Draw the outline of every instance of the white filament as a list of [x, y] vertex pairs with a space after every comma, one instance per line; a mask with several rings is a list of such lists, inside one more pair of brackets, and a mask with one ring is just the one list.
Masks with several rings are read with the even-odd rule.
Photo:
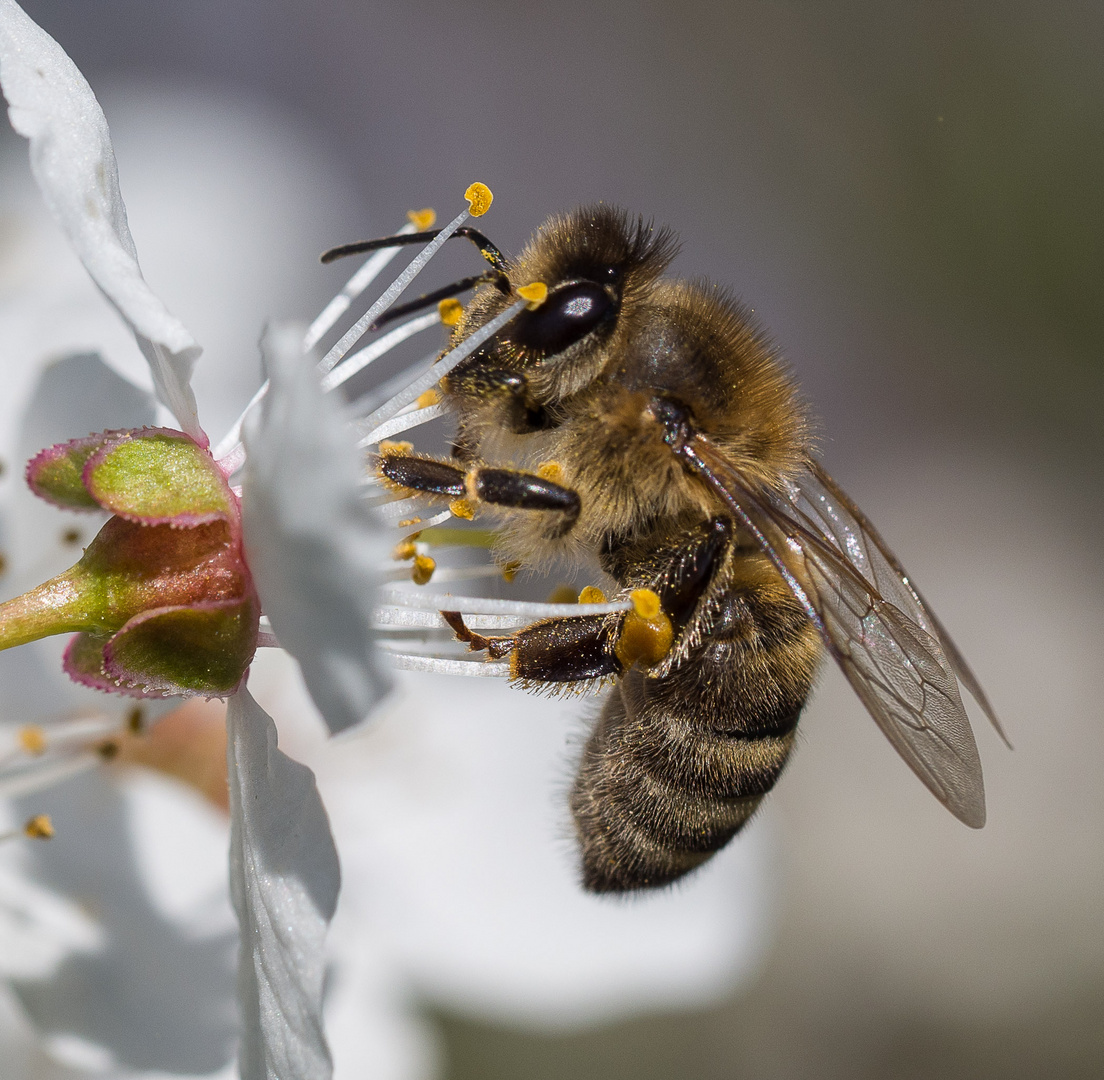
[[[351, 304], [398, 254], [400, 247], [396, 246], [375, 251], [349, 279], [339, 294], [332, 299], [310, 326], [304, 340], [304, 352], [312, 349], [344, 313]], [[396, 235], [407, 235], [417, 230], [413, 222], [409, 222], [398, 230]]]
[[416, 277], [428, 262], [469, 216], [467, 208], [459, 214], [420, 252], [359, 320], [349, 329], [324, 357], [319, 366], [321, 373], [327, 373], [333, 369], [346, 353], [384, 311], [388, 309]]

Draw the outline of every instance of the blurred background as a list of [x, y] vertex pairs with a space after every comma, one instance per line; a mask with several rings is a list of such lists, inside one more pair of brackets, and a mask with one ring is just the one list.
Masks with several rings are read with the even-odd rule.
[[[272, 313], [309, 318], [344, 278], [312, 264], [325, 246], [392, 231], [408, 208], [432, 205], [449, 218], [469, 181], [485, 180], [497, 197], [483, 228], [504, 251], [516, 250], [545, 215], [585, 201], [613, 201], [675, 227], [684, 243], [674, 271], [722, 282], [751, 305], [786, 355], [820, 423], [823, 458], [908, 565], [986, 686], [1017, 749], [1009, 754], [992, 732], [975, 723], [986, 772], [990, 824], [976, 834], [959, 825], [911, 778], [835, 671], [826, 672], [803, 721], [803, 742], [764, 811], [777, 869], [772, 937], [756, 970], [713, 1004], [555, 1031], [474, 1009], [428, 1004], [447, 1078], [977, 1077], [1099, 1076], [1104, 1062], [1104, 783], [1101, 483], [1104, 466], [1104, 8], [1094, 3], [679, 3], [446, 4], [437, 0], [25, 0], [25, 9], [65, 46], [112, 112], [205, 100], [210, 122], [244, 108], [284, 134], [301, 177], [303, 155], [329, 178], [327, 207], [286, 241], [303, 274], [267, 303]], [[144, 257], [147, 276], [203, 341], [205, 314], [177, 301], [165, 283], [182, 269]], [[186, 207], [192, 192], [168, 166], [161, 180], [166, 205]], [[155, 215], [131, 201], [131, 224], [143, 255]], [[116, 130], [124, 194], [128, 193], [128, 144]], [[293, 198], [309, 205], [318, 192], [303, 181]], [[450, 266], [470, 267], [470, 251], [449, 251]], [[198, 268], [221, 252], [183, 252]]]

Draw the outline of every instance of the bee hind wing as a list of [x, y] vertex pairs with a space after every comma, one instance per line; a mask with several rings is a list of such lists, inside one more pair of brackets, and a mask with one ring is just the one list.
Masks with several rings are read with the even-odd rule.
[[828, 649], [881, 730], [916, 775], [955, 816], [971, 827], [980, 828], [985, 822], [984, 787], [979, 755], [958, 689], [957, 666], [945, 652], [940, 629], [894, 557], [831, 482], [825, 484], [813, 467], [789, 488], [788, 497], [752, 494], [741, 474], [708, 440], [697, 434], [680, 455], [718, 493], [774, 563], [818, 629]]

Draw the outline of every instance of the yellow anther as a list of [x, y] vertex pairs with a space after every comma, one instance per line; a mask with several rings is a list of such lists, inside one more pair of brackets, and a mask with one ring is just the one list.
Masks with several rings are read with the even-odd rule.
[[594, 586], [586, 586], [579, 592], [578, 601], [579, 604], [600, 604], [606, 602], [606, 597], [602, 590]]
[[134, 706], [127, 714], [126, 719], [126, 723], [128, 731], [133, 734], [141, 734], [143, 730], [145, 717], [144, 711], [141, 706]]
[[539, 477], [552, 482], [562, 484], [564, 481], [564, 471], [560, 463], [553, 461], [541, 462], [537, 467], [536, 472]]
[[527, 306], [529, 310], [534, 310], [540, 306], [546, 299], [548, 294], [548, 288], [545, 283], [537, 281], [520, 287], [516, 290], [518, 295], [528, 302]]
[[23, 826], [23, 834], [29, 838], [46, 840], [51, 839], [56, 835], [50, 816], [46, 814], [39, 814], [29, 819]]
[[442, 323], [447, 326], [456, 326], [459, 322], [463, 314], [463, 306], [459, 301], [454, 298], [449, 298], [438, 302], [438, 312]]
[[398, 441], [384, 440], [380, 442], [378, 449], [381, 456], [395, 455], [404, 455], [412, 453], [414, 448], [412, 443], [405, 441]]
[[514, 561], [505, 564], [500, 568], [504, 579], [507, 583], [511, 583], [516, 577], [522, 565], [520, 562]]
[[[405, 528], [420, 524], [423, 518], [417, 516], [399, 521], [397, 527], [400, 528]], [[412, 539], [415, 537], [408, 537], [408, 539]]]
[[7, 567], [8, 563], [7, 558], [0, 552], [0, 575], [6, 572]]
[[475, 515], [475, 508], [473, 504], [470, 500], [464, 498], [460, 498], [451, 501], [449, 504], [449, 509], [453, 516], [466, 520], [472, 520]]
[[563, 604], [572, 604], [576, 603], [576, 593], [573, 587], [565, 584], [556, 587], [549, 595], [547, 601], [548, 603]]
[[406, 561], [414, 558], [416, 554], [415, 544], [411, 540], [407, 540], [396, 545], [392, 552], [392, 558], [396, 561]]
[[425, 208], [420, 210], [412, 210], [407, 212], [407, 218], [415, 227], [416, 231], [425, 231], [433, 227], [436, 221], [436, 212], [431, 208]]
[[472, 183], [466, 190], [464, 196], [469, 203], [469, 213], [474, 217], [479, 217], [486, 213], [489, 209], [493, 200], [493, 194], [487, 186], [480, 182]]
[[37, 725], [29, 725], [20, 729], [17, 736], [19, 744], [23, 751], [32, 755], [41, 755], [47, 749], [47, 737], [44, 729]]
[[411, 577], [413, 583], [420, 586], [428, 584], [431, 579], [436, 568], [436, 562], [432, 557], [420, 554], [415, 556]]
[[440, 393], [434, 388], [430, 388], [421, 394], [415, 401], [415, 406], [420, 409], [430, 407], [439, 403], [441, 399]]
[[649, 589], [639, 589], [631, 591], [630, 598], [635, 614], [646, 620], [655, 619], [660, 612], [661, 608], [660, 600], [657, 594]]
[[661, 608], [658, 596], [651, 590], [641, 589], [629, 594], [634, 608], [625, 617], [620, 635], [615, 646], [615, 654], [626, 670], [638, 662], [646, 668], [662, 660], [669, 650], [673, 641], [673, 628], [669, 618]]

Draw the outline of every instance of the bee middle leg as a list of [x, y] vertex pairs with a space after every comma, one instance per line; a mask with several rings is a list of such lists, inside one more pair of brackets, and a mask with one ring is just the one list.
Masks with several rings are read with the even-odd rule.
[[552, 480], [524, 471], [476, 464], [465, 468], [431, 458], [405, 453], [385, 452], [377, 463], [380, 474], [395, 485], [417, 491], [513, 509], [540, 511], [557, 515], [550, 523], [549, 537], [554, 540], [567, 533], [578, 519], [581, 503], [577, 492]]

